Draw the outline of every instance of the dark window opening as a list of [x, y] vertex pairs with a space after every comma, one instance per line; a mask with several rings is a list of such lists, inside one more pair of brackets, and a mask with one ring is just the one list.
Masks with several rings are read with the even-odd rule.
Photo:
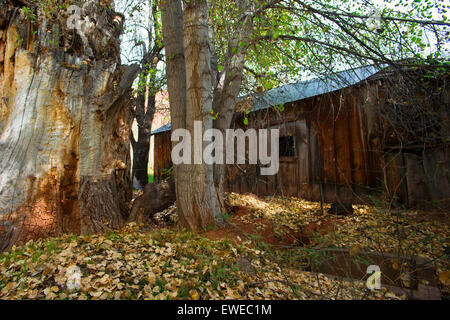
[[293, 136], [284, 136], [279, 138], [279, 153], [280, 157], [293, 157], [296, 155], [295, 148], [295, 137]]

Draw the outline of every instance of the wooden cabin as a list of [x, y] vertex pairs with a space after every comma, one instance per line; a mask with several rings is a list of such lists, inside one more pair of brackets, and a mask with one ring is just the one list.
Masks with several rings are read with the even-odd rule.
[[[420, 141], [421, 134], [428, 137], [429, 133], [418, 132], [419, 137], [414, 137], [407, 141], [395, 135], [408, 135], [408, 128], [401, 130], [392, 130], [391, 122], [418, 117], [409, 115], [418, 108], [399, 96], [393, 95], [391, 78], [396, 74], [378, 70], [373, 66], [344, 71], [330, 77], [313, 79], [280, 87], [266, 92], [241, 99], [237, 106], [232, 128], [280, 128], [279, 146], [280, 154], [280, 164], [278, 174], [271, 176], [262, 176], [258, 165], [228, 165], [225, 190], [241, 193], [249, 192], [262, 196], [294, 196], [317, 201], [362, 203], [380, 201], [411, 207], [445, 209], [450, 208], [450, 155], [449, 151], [450, 135], [448, 114], [450, 102], [447, 86], [440, 90], [439, 103], [434, 103], [419, 93], [415, 93], [415, 99], [420, 102], [420, 107], [430, 111], [426, 114], [437, 115], [432, 123], [441, 134], [439, 138]], [[170, 124], [153, 132], [155, 136], [155, 182], [161, 179], [163, 170], [171, 167], [170, 154]], [[244, 118], [248, 118], [248, 124], [244, 125]]]

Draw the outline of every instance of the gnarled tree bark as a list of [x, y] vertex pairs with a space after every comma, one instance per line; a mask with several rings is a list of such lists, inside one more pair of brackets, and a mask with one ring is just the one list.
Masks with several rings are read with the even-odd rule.
[[118, 41], [122, 26], [122, 17], [109, 9], [96, 6], [90, 8], [89, 14], [97, 13], [97, 23], [85, 35], [84, 41], [76, 31], [68, 29], [66, 22], [69, 15], [64, 8], [47, 18], [38, 8], [32, 8], [37, 19], [31, 19], [15, 4], [3, 2], [0, 12], [0, 201], [0, 250], [6, 249], [20, 241], [69, 233], [101, 232], [122, 226], [128, 213], [127, 201], [131, 200], [131, 185], [129, 169], [129, 135], [132, 117], [129, 107], [130, 88], [138, 70], [138, 66], [124, 67], [120, 64]]

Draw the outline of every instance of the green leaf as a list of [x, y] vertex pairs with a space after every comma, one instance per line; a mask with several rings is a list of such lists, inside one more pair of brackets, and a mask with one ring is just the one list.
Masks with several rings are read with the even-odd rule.
[[277, 30], [275, 30], [273, 34], [273, 39], [276, 40], [279, 36], [279, 31]]

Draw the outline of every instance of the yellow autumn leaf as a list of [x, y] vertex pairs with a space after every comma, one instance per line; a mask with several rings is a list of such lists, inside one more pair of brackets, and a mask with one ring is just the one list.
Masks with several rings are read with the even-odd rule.
[[439, 280], [445, 285], [450, 285], [450, 270], [446, 270], [439, 273]]
[[156, 282], [156, 277], [154, 273], [149, 273], [148, 278], [149, 283], [150, 285], [154, 285]]
[[399, 270], [399, 265], [397, 260], [394, 260], [392, 264], [392, 268], [395, 270]]
[[195, 290], [190, 290], [189, 294], [190, 294], [191, 299], [196, 300], [200, 299], [199, 298], [199, 293]]
[[208, 268], [210, 267], [206, 266], [202, 269], [202, 274], [205, 274], [208, 270]]

